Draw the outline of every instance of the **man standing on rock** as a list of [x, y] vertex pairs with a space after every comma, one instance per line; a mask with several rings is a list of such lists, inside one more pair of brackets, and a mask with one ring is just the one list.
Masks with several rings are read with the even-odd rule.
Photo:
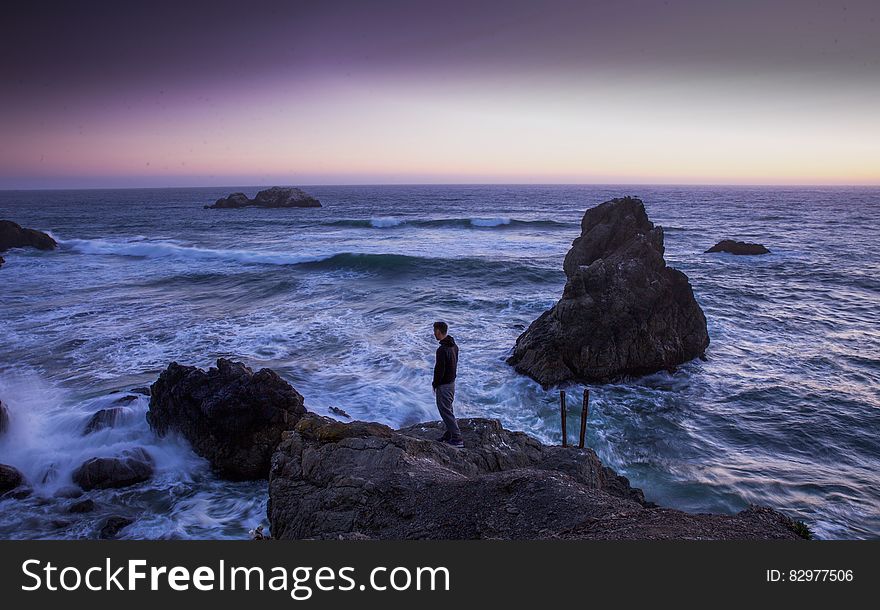
[[441, 343], [436, 352], [436, 361], [434, 369], [432, 386], [435, 394], [437, 407], [441, 418], [446, 426], [446, 432], [439, 440], [459, 448], [464, 447], [460, 431], [453, 410], [453, 406], [459, 349], [452, 336], [448, 334], [448, 325], [444, 322], [438, 321], [433, 324], [434, 337]]

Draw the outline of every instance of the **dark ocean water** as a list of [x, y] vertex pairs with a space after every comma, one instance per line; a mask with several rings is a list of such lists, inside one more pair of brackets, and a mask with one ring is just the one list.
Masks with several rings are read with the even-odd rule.
[[[649, 501], [690, 511], [735, 513], [751, 502], [770, 505], [806, 522], [821, 538], [875, 538], [880, 536], [880, 231], [880, 189], [599, 186], [452, 186], [324, 187], [307, 188], [325, 204], [321, 209], [267, 210], [204, 210], [202, 206], [235, 189], [253, 195], [258, 188], [0, 192], [0, 217], [51, 233], [60, 243], [59, 251], [11, 250], [0, 273], [0, 398], [12, 412], [12, 430], [0, 442], [0, 461], [20, 468], [35, 488], [29, 500], [0, 500], [0, 538], [93, 537], [99, 520], [113, 513], [137, 519], [123, 537], [242, 538], [265, 519], [266, 484], [220, 482], [182, 440], [154, 438], [143, 419], [148, 399], [134, 401], [127, 425], [84, 437], [80, 432], [90, 414], [121, 396], [112, 392], [151, 383], [171, 360], [208, 367], [220, 355], [275, 369], [305, 396], [308, 409], [324, 414], [337, 405], [355, 417], [398, 426], [436, 418], [429, 381], [433, 355], [432, 320], [445, 318], [462, 350], [456, 409], [460, 415], [493, 417], [548, 442], [560, 442], [557, 398], [503, 363], [521, 330], [559, 298], [564, 282], [561, 265], [585, 209], [617, 195], [642, 196], [651, 219], [665, 228], [668, 263], [686, 272], [708, 319], [711, 341], [707, 362], [691, 362], [676, 371], [594, 388], [587, 442], [606, 462], [644, 490]], [[153, 482], [129, 489], [91, 492], [100, 507], [93, 515], [66, 515], [67, 500], [53, 497], [83, 460], [135, 445], [146, 447], [159, 465]], [[702, 254], [721, 237], [761, 241], [773, 254], [759, 257]], [[569, 417], [577, 423], [580, 409], [574, 400]]]

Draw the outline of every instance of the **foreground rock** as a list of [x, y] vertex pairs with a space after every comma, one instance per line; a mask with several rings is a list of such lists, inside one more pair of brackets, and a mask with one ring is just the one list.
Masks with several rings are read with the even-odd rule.
[[321, 207], [320, 202], [300, 189], [289, 187], [274, 187], [257, 192], [255, 199], [250, 199], [243, 193], [233, 193], [224, 198], [219, 199], [212, 205], [204, 206], [208, 209], [219, 209], [253, 207], [278, 208], [302, 208]]
[[704, 252], [707, 253], [715, 253], [724, 252], [739, 255], [760, 255], [770, 253], [770, 250], [761, 244], [730, 240], [722, 240]]
[[564, 261], [564, 270], [568, 279], [561, 298], [556, 305], [536, 319], [518, 339], [508, 363], [545, 386], [567, 381], [606, 382], [625, 375], [640, 375], [670, 369], [703, 354], [709, 343], [706, 320], [685, 274], [666, 265], [664, 258], [664, 240], [662, 227], [656, 227], [648, 218], [641, 199], [627, 197], [609, 201], [587, 211], [582, 221], [582, 233], [574, 242]]
[[153, 461], [150, 455], [141, 448], [127, 450], [119, 457], [113, 457], [93, 458], [83, 463], [72, 475], [73, 481], [84, 490], [115, 488], [130, 486], [149, 480], [153, 474]]
[[466, 449], [456, 449], [435, 440], [442, 432], [440, 423], [422, 424], [396, 431], [380, 424], [359, 422], [346, 423], [307, 413], [280, 444], [273, 458], [269, 487], [268, 516], [273, 537], [284, 539], [321, 538], [417, 539], [525, 539], [563, 537], [592, 538], [641, 538], [656, 535], [671, 538], [797, 538], [790, 520], [771, 509], [735, 515], [695, 515], [655, 507], [623, 477], [603, 465], [592, 450], [545, 446], [526, 434], [504, 430], [496, 420], [460, 419]]
[[205, 370], [172, 362], [151, 387], [150, 409], [147, 414], [147, 422], [160, 436], [176, 430], [192, 444], [196, 453], [210, 461], [213, 468], [220, 476], [234, 480], [265, 479], [268, 475], [272, 453], [279, 442], [283, 431], [291, 429], [305, 412], [303, 398], [297, 391], [270, 369], [262, 369], [255, 373], [244, 364], [221, 358], [217, 360], [217, 367]]
[[0, 464], [0, 494], [7, 492], [16, 488], [23, 484], [24, 480], [22, 473], [10, 465]]
[[0, 253], [11, 248], [24, 247], [32, 247], [44, 250], [51, 250], [57, 247], [55, 240], [45, 233], [36, 230], [24, 228], [16, 223], [6, 220], [0, 220]]

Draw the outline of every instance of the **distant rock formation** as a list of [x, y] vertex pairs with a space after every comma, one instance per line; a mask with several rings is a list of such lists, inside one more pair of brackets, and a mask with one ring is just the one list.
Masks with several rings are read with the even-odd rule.
[[55, 240], [45, 233], [32, 229], [24, 228], [14, 222], [7, 220], [0, 220], [0, 253], [12, 248], [23, 247], [33, 247], [42, 250], [51, 250], [57, 247]]
[[606, 382], [625, 375], [640, 375], [670, 369], [703, 354], [709, 344], [706, 319], [694, 296], [687, 275], [665, 264], [663, 231], [649, 220], [641, 199], [626, 197], [608, 201], [586, 211], [581, 224], [582, 233], [573, 243], [564, 260], [564, 270], [568, 279], [561, 299], [531, 324], [519, 337], [507, 362], [545, 387], [567, 381]]
[[321, 207], [320, 201], [298, 188], [276, 186], [260, 191], [254, 199], [250, 199], [243, 193], [233, 193], [224, 198], [219, 199], [212, 205], [206, 205], [205, 209], [218, 209], [252, 207], [279, 208], [302, 208]]
[[310, 413], [302, 417], [294, 430], [286, 433], [273, 458], [269, 484], [268, 518], [274, 539], [530, 539], [553, 538], [603, 539], [798, 539], [794, 521], [770, 508], [752, 507], [735, 515], [692, 514], [659, 507], [645, 500], [641, 491], [630, 486], [629, 481], [601, 463], [593, 450], [546, 446], [526, 434], [504, 430], [496, 419], [459, 419], [466, 449], [457, 449], [435, 440], [443, 429], [439, 421], [396, 430], [380, 424], [361, 422], [345, 423]]
[[729, 240], [722, 240], [704, 252], [707, 253], [713, 253], [724, 252], [736, 255], [758, 255], [771, 253], [763, 244]]
[[84, 490], [116, 488], [124, 487], [140, 483], [149, 480], [152, 476], [154, 470], [152, 457], [143, 449], [139, 447], [133, 449], [125, 450], [120, 457], [109, 457], [93, 458], [88, 460], [75, 470], [72, 476], [74, 482]]
[[284, 431], [291, 429], [305, 412], [303, 397], [273, 371], [265, 368], [255, 373], [242, 363], [221, 358], [217, 360], [217, 367], [205, 371], [193, 366], [185, 366], [172, 362], [151, 387], [150, 407], [146, 417], [149, 425], [161, 436], [173, 430], [179, 431], [191, 444], [195, 452], [210, 461], [215, 472], [222, 477], [234, 480], [264, 479], [268, 477], [271, 456]]

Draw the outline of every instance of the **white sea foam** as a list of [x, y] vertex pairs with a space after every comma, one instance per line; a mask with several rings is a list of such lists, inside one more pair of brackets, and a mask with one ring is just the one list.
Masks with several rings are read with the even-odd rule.
[[220, 260], [251, 264], [292, 265], [323, 260], [333, 255], [305, 255], [289, 254], [284, 252], [212, 249], [181, 245], [164, 241], [145, 241], [130, 239], [123, 240], [79, 239], [59, 239], [58, 242], [61, 247], [81, 254], [102, 255], [110, 255], [145, 258], [165, 258], [188, 261], [205, 261]]
[[474, 226], [481, 227], [493, 227], [497, 226], [508, 225], [512, 222], [510, 218], [501, 217], [499, 218], [474, 218], [470, 219], [470, 223]]

